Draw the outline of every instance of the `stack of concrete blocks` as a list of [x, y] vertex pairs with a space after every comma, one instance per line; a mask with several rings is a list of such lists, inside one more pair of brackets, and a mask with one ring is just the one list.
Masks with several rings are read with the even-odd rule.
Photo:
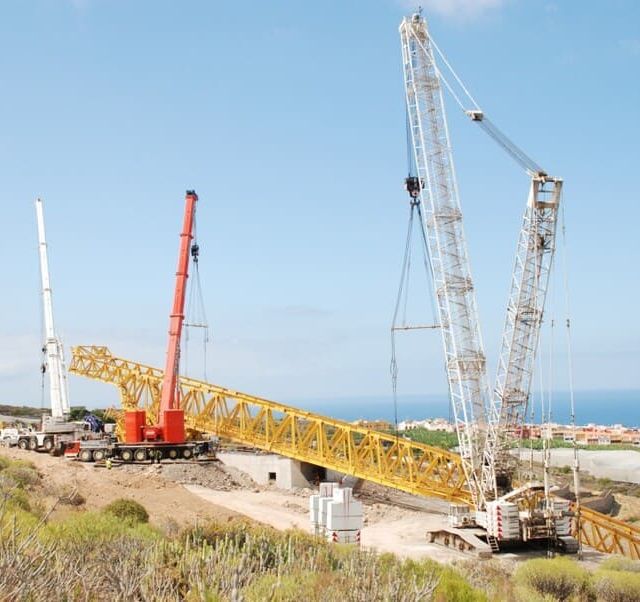
[[310, 496], [310, 518], [314, 534], [320, 536], [324, 536], [324, 532], [326, 523], [326, 504], [321, 504], [321, 500], [331, 500], [333, 497], [333, 490], [336, 484], [331, 482], [327, 482], [325, 483], [320, 483], [319, 489], [319, 493]]
[[558, 537], [571, 536], [571, 518], [568, 514], [570, 510], [570, 503], [568, 500], [558, 499], [553, 499], [552, 504], [552, 508], [554, 515], [559, 518], [554, 519], [556, 534]]
[[312, 525], [316, 534], [325, 538], [329, 541], [337, 543], [359, 544], [363, 525], [363, 508], [362, 503], [354, 499], [352, 488], [338, 486], [332, 483], [321, 483], [319, 493], [310, 497], [310, 513]]
[[512, 541], [520, 539], [519, 509], [515, 503], [500, 501], [487, 502], [486, 508], [487, 512], [487, 531], [488, 535], [495, 537], [500, 541]]

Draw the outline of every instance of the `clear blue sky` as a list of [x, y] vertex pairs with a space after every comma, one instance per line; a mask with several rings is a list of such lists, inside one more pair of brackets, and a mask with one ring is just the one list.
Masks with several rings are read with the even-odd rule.
[[[0, 200], [2, 211], [0, 245], [0, 401], [39, 401], [40, 311], [34, 197], [45, 198], [56, 316], [66, 344], [107, 344], [119, 355], [159, 366], [163, 358], [184, 191], [193, 187], [200, 194], [198, 225], [204, 292], [214, 337], [208, 372], [215, 383], [288, 401], [389, 393], [389, 325], [396, 293], [407, 214], [407, 199], [401, 184], [406, 170], [403, 93], [397, 26], [412, 4], [394, 0], [299, 2], [16, 0], [0, 3]], [[544, 167], [565, 179], [576, 387], [583, 390], [640, 388], [638, 147], [640, 94], [640, 4], [633, 0], [578, 2], [519, 0], [422, 0], [433, 35], [488, 114]], [[526, 175], [449, 104], [450, 124], [487, 355], [494, 361], [503, 322], [513, 254], [528, 185]], [[439, 334], [407, 335], [401, 342], [401, 393], [445, 392]], [[116, 399], [111, 387], [71, 378], [72, 401], [101, 405]], [[563, 388], [566, 371], [556, 333], [556, 387]], [[557, 285], [549, 314], [562, 319], [562, 289]]]

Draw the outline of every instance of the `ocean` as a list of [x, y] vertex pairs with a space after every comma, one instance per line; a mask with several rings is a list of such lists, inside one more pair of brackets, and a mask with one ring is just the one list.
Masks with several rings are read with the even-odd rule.
[[[576, 421], [578, 425], [585, 425], [591, 423], [608, 425], [622, 424], [628, 427], [640, 427], [640, 390], [619, 390], [597, 391], [575, 391]], [[350, 421], [358, 419], [379, 419], [394, 422], [394, 407], [392, 395], [376, 395], [365, 397], [347, 397], [284, 401], [289, 405], [339, 419]], [[446, 395], [424, 394], [426, 395], [403, 395], [398, 397], [397, 410], [398, 421], [441, 417], [447, 419], [451, 418], [449, 403]], [[553, 422], [564, 424], [570, 423], [569, 394], [565, 390], [553, 394], [551, 402], [551, 418]], [[536, 410], [534, 422], [540, 422], [540, 403], [538, 394], [534, 393], [532, 397]]]

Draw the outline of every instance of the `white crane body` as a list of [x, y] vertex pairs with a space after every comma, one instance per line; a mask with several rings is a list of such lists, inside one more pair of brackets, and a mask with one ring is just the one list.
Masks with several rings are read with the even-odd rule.
[[52, 422], [66, 421], [70, 412], [67, 377], [63, 345], [55, 330], [52, 299], [52, 291], [50, 281], [48, 255], [48, 250], [45, 231], [42, 199], [36, 199], [36, 207], [41, 275], [42, 297], [44, 320], [44, 337], [43, 351], [45, 355], [45, 364], [49, 377], [49, 393]]
[[[508, 450], [514, 431], [523, 424], [527, 409], [546, 296], [556, 243], [556, 227], [562, 187], [562, 179], [550, 177], [486, 118], [429, 35], [426, 23], [419, 13], [403, 19], [400, 28], [408, 132], [411, 143], [410, 174], [405, 185], [414, 203], [420, 202], [435, 299], [445, 356], [445, 366], [460, 451], [475, 512], [458, 505], [451, 506], [450, 529], [444, 536], [445, 541], [459, 536], [459, 527], [482, 527], [493, 552], [498, 549], [498, 543], [546, 539], [568, 551], [577, 551], [577, 542], [569, 536], [568, 501], [551, 499], [547, 474], [544, 483], [533, 482], [511, 488], [516, 465]], [[494, 391], [489, 391], [485, 360], [475, 296], [464, 234], [463, 221], [443, 100], [443, 83], [470, 118], [481, 126], [531, 176], [531, 185], [518, 242]], [[434, 47], [475, 107], [467, 111], [436, 64]]]

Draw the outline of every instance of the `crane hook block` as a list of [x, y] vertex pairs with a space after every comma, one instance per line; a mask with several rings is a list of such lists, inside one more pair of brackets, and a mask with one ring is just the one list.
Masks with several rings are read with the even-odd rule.
[[195, 243], [191, 246], [191, 255], [193, 259], [193, 260], [197, 262], [199, 255], [199, 245]]
[[405, 188], [409, 194], [413, 199], [417, 198], [420, 194], [421, 189], [424, 187], [424, 182], [419, 179], [419, 178], [414, 176], [410, 176], [405, 179]]
[[465, 112], [471, 119], [473, 121], [483, 121], [484, 117], [484, 115], [483, 111], [479, 110], [469, 110]]

